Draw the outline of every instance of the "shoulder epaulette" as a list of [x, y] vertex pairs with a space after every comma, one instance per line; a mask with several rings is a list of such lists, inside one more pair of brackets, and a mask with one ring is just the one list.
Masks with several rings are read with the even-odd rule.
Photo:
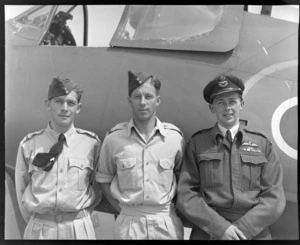
[[264, 137], [262, 138], [268, 139], [266, 136], [259, 132], [253, 131], [247, 130], [249, 129], [243, 129], [248, 133], [250, 133], [258, 135]]
[[22, 144], [33, 137], [33, 136], [42, 134], [45, 130], [46, 129], [41, 129], [43, 130], [36, 131], [28, 134], [21, 140], [20, 144]]
[[183, 134], [181, 130], [176, 126], [174, 124], [163, 122], [164, 128], [167, 129], [176, 131], [180, 134], [181, 134], [182, 137], [183, 135]]
[[108, 135], [116, 131], [121, 130], [127, 128], [128, 122], [124, 122], [120, 123], [116, 125], [108, 131], [106, 135]]
[[203, 129], [196, 132], [191, 136], [194, 137], [195, 135], [203, 133], [211, 130], [213, 128], [211, 127], [212, 128]]
[[90, 136], [98, 140], [99, 141], [100, 141], [99, 137], [93, 132], [86, 130], [78, 128], [76, 128], [76, 131], [81, 134], [85, 134]]

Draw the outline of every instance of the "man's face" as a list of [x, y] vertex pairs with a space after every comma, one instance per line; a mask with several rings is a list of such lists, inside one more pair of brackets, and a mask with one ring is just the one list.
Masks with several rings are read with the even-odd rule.
[[50, 112], [51, 122], [51, 127], [55, 130], [59, 132], [64, 132], [68, 130], [70, 128], [74, 121], [75, 115], [79, 113], [82, 107], [82, 104], [77, 102], [77, 95], [75, 91], [71, 91], [68, 95], [56, 97], [50, 100], [46, 100], [46, 104], [47, 108]]
[[157, 95], [156, 90], [152, 84], [146, 81], [143, 85], [135, 89], [132, 93], [128, 98], [129, 103], [132, 109], [133, 115], [134, 120], [137, 121], [143, 122], [149, 120], [154, 117], [155, 117], [156, 113], [156, 109], [159, 105], [161, 101], [159, 95]]
[[209, 105], [211, 111], [216, 114], [217, 120], [219, 124], [228, 129], [229, 129], [238, 124], [239, 120], [240, 111], [242, 110], [244, 103], [241, 99], [239, 94], [236, 92], [228, 92], [230, 93], [226, 93], [218, 95], [214, 98], [213, 103]]

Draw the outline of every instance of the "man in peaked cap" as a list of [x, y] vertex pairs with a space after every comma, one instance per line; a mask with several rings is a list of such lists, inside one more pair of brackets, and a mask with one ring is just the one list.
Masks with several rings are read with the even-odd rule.
[[184, 216], [194, 224], [191, 234], [190, 239], [198, 239], [209, 240], [213, 239], [226, 240], [271, 239], [271, 235], [268, 226], [275, 222], [283, 212], [286, 202], [282, 182], [282, 168], [269, 140], [262, 134], [247, 129], [240, 122], [240, 113], [244, 104], [242, 96], [244, 89], [243, 81], [236, 76], [228, 75], [219, 75], [206, 85], [203, 92], [204, 98], [209, 104], [210, 111], [216, 114], [217, 122], [214, 127], [196, 132], [191, 138], [186, 147], [178, 186], [177, 201], [177, 206]]
[[[237, 92], [238, 94], [242, 95], [245, 87], [243, 82], [242, 80], [235, 76], [229, 75], [220, 75], [216, 77], [213, 80], [207, 84], [203, 91], [204, 99], [210, 104], [212, 104], [212, 101], [217, 95], [225, 93], [233, 92]], [[242, 101], [242, 96], [241, 99]]]
[[162, 84], [154, 75], [129, 70], [128, 75], [128, 101], [132, 111], [132, 118], [129, 122], [121, 123], [112, 128], [104, 139], [98, 164], [98, 170], [95, 181], [100, 182], [103, 192], [112, 205], [120, 212], [116, 220], [113, 234], [115, 239], [183, 239], [183, 226], [181, 221], [175, 213], [173, 199], [175, 195], [178, 177], [183, 153], [184, 141], [181, 131], [174, 124], [162, 123], [156, 116], [156, 111], [161, 102], [159, 91]]
[[96, 134], [74, 127], [74, 118], [81, 110], [82, 106], [80, 99], [83, 91], [73, 80], [55, 77], [49, 87], [48, 98], [45, 102], [50, 118], [47, 128], [27, 135], [20, 143], [17, 156], [15, 174], [17, 198], [22, 215], [27, 223], [23, 239], [97, 239], [91, 217], [92, 210], [100, 201], [100, 189], [94, 191], [94, 177], [100, 150], [100, 141]]

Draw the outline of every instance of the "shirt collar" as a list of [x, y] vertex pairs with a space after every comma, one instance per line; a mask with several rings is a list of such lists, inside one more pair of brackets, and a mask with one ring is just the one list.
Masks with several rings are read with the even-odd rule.
[[127, 136], [129, 137], [130, 136], [132, 132], [132, 128], [135, 128], [135, 126], [132, 118], [127, 125]]
[[[237, 133], [239, 131], [239, 127], [240, 125], [238, 122], [238, 124], [234, 126], [230, 129], [229, 129], [231, 133], [232, 138], [234, 138]], [[223, 136], [225, 136], [228, 129], [224, 127], [218, 123], [217, 124]]]
[[[49, 122], [47, 127], [46, 130], [47, 133], [54, 143], [56, 143], [58, 140], [60, 133], [57, 132], [50, 127], [50, 122]], [[71, 138], [71, 137], [76, 130], [73, 124], [68, 131], [64, 133], [64, 135], [66, 139], [65, 143], [66, 143], [67, 147], [68, 146], [70, 145], [68, 144]]]
[[[240, 123], [238, 129], [237, 127], [237, 132], [234, 134], [241, 140], [241, 144], [245, 142], [247, 142], [251, 140], [244, 128], [245, 126], [241, 124]], [[214, 144], [218, 144], [218, 136], [220, 136], [224, 137], [218, 124], [217, 122], [212, 129], [211, 132], [211, 137], [214, 143]], [[224, 130], [226, 130], [225, 132], [226, 134], [227, 129]]]
[[218, 143], [218, 138], [221, 138], [221, 140], [223, 136], [221, 130], [220, 132], [220, 127], [219, 129], [217, 122], [212, 129], [211, 132], [211, 138], [216, 146]]
[[240, 135], [241, 139], [241, 144], [242, 144], [246, 142], [248, 142], [252, 140], [251, 137], [250, 138], [244, 128], [246, 126], [241, 125], [240, 126], [239, 130], [237, 134]]
[[164, 125], [156, 116], [156, 130], [159, 130], [160, 134], [165, 137], [166, 135], [166, 130]]
[[[166, 130], [163, 123], [156, 117], [156, 126], [154, 127], [155, 133], [158, 130], [159, 131], [161, 135], [165, 137], [166, 135]], [[135, 128], [137, 131], [138, 133], [138, 130], [135, 125], [133, 119], [131, 119], [128, 124], [127, 127], [127, 134], [128, 138], [130, 136], [132, 132], [132, 128]]]

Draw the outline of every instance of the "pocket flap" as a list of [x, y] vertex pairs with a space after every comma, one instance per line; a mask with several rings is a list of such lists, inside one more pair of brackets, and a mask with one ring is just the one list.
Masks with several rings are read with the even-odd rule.
[[204, 161], [218, 160], [222, 160], [223, 158], [224, 153], [216, 152], [214, 153], [204, 153], [198, 154], [198, 160], [199, 162]]
[[136, 165], [136, 158], [129, 158], [125, 159], [119, 159], [117, 162], [118, 169], [121, 170], [132, 168]]
[[87, 168], [91, 168], [89, 169], [93, 170], [93, 161], [90, 161], [86, 159], [70, 158], [69, 159], [69, 166], [72, 167], [77, 167], [81, 169]]
[[173, 160], [171, 159], [159, 159], [159, 165], [164, 169], [173, 169]]
[[253, 164], [258, 164], [267, 163], [268, 161], [264, 155], [255, 155], [245, 154], [241, 154], [241, 158], [243, 162], [245, 162]]

